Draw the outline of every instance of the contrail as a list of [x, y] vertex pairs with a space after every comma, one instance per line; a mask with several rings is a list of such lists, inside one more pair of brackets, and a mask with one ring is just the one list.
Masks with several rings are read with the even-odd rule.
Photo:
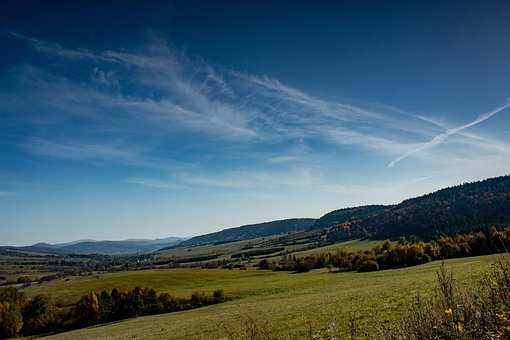
[[420, 145], [420, 146], [405, 153], [392, 161], [388, 165], [388, 167], [393, 167], [399, 162], [416, 153], [432, 147], [436, 145], [440, 144], [446, 140], [450, 136], [458, 133], [466, 129], [476, 125], [490, 118], [500, 112], [510, 107], [510, 99], [505, 104], [489, 112], [484, 113], [480, 115], [473, 121], [464, 125], [454, 128], [448, 129], [444, 132], [436, 136], [429, 141]]

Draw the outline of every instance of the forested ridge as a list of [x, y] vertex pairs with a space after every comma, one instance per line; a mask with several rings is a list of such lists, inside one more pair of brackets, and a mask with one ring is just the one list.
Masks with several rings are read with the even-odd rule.
[[332, 240], [366, 237], [375, 239], [394, 238], [413, 235], [422, 239], [430, 239], [445, 233], [455, 233], [473, 229], [507, 225], [510, 221], [510, 176], [503, 176], [476, 182], [459, 185], [444, 189], [422, 196], [406, 200], [397, 205], [385, 206], [369, 206], [339, 210], [325, 215], [316, 222], [314, 226], [326, 227], [330, 228], [328, 237]]
[[311, 227], [316, 220], [311, 218], [293, 218], [256, 224], [246, 225], [238, 227], [225, 229], [220, 231], [208, 234], [197, 236], [182, 242], [178, 246], [191, 246], [212, 243], [227, 242], [243, 240], [259, 237], [269, 236], [288, 232], [305, 230]]

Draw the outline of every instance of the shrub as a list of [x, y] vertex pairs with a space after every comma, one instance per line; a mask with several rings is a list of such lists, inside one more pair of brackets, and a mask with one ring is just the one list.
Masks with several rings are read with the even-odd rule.
[[366, 272], [375, 271], [379, 270], [379, 264], [374, 260], [368, 259], [361, 262], [358, 267], [358, 271], [361, 272]]
[[202, 293], [193, 293], [190, 301], [191, 306], [195, 308], [203, 306], [208, 304], [207, 297]]
[[178, 310], [178, 304], [177, 302], [170, 294], [166, 293], [161, 293], [158, 298], [158, 302], [162, 305], [164, 311], [174, 311]]
[[267, 270], [270, 269], [270, 262], [266, 259], [262, 259], [259, 263], [258, 265], [259, 269], [263, 270]]
[[52, 301], [47, 296], [41, 295], [37, 295], [25, 305], [22, 312], [23, 320], [23, 327], [22, 331], [24, 335], [30, 335], [50, 331], [57, 325], [57, 315], [56, 308]]
[[301, 273], [311, 271], [309, 270], [313, 269], [313, 259], [308, 257], [303, 259], [299, 259], [295, 262], [295, 266], [294, 269], [297, 273]]
[[23, 284], [30, 283], [32, 282], [32, 278], [31, 278], [27, 276], [21, 276], [17, 278], [16, 283], [19, 284]]

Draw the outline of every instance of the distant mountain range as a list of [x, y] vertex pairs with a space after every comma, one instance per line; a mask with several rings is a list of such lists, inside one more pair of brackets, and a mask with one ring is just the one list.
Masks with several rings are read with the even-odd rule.
[[481, 181], [459, 185], [407, 200], [395, 205], [370, 205], [336, 210], [326, 214], [319, 219], [307, 218], [294, 218], [240, 226], [186, 239], [175, 237], [151, 240], [145, 239], [135, 239], [119, 241], [103, 241], [81, 240], [68, 243], [54, 244], [40, 243], [25, 247], [0, 247], [0, 250], [16, 250], [30, 252], [54, 254], [124, 254], [147, 253], [175, 247], [186, 247], [209, 244], [218, 244], [299, 231], [324, 229], [328, 239], [333, 240], [361, 238], [384, 239], [412, 235], [422, 239], [429, 239], [444, 233], [452, 233], [493, 226], [510, 225], [510, 176], [502, 176]]
[[290, 219], [278, 220], [256, 224], [246, 225], [238, 227], [225, 229], [217, 232], [194, 237], [180, 243], [179, 246], [191, 246], [214, 243], [225, 242], [230, 242], [255, 238], [296, 231], [300, 231], [308, 229], [316, 222], [316, 219], [310, 218], [294, 218]]
[[52, 244], [46, 243], [38, 243], [30, 246], [14, 247], [0, 247], [5, 250], [13, 250], [37, 253], [54, 254], [62, 255], [69, 254], [94, 254], [117, 255], [148, 253], [177, 244], [186, 239], [178, 237], [168, 237], [159, 239], [131, 239], [115, 241], [111, 241], [105, 240], [101, 241], [87, 240], [81, 240], [65, 243]]

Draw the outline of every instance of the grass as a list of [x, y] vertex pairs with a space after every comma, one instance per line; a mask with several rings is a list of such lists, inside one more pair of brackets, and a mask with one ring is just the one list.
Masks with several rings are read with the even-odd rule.
[[368, 250], [383, 242], [376, 240], [351, 240], [349, 241], [341, 242], [326, 246], [311, 249], [294, 253], [293, 255], [296, 255], [296, 257], [303, 257], [316, 254], [323, 253], [335, 253], [339, 249], [343, 248], [347, 248], [353, 251], [361, 251]]
[[[322, 253], [335, 253], [339, 249], [346, 248], [352, 251], [362, 251], [370, 249], [383, 242], [379, 240], [350, 240], [321, 247], [317, 247], [309, 249], [297, 251], [289, 251], [290, 254], [299, 258]], [[259, 262], [261, 258], [265, 258], [269, 261], [277, 261], [281, 259], [281, 255], [277, 255], [273, 256], [262, 256], [254, 257], [251, 264], [255, 264]], [[293, 247], [296, 248], [302, 248], [307, 245], [298, 245]], [[292, 246], [288, 246], [285, 250], [293, 250]]]
[[[279, 273], [275, 272], [250, 270], [246, 271], [213, 269], [206, 270], [190, 269], [185, 268], [168, 270], [163, 269], [123, 272], [93, 275], [61, 279], [40, 285], [34, 285], [25, 291], [30, 296], [41, 293], [52, 295], [59, 304], [65, 305], [73, 303], [81, 296], [91, 290], [98, 291], [105, 289], [111, 290], [113, 288], [131, 289], [138, 285], [142, 285], [153, 288], [160, 292], [167, 292], [176, 296], [186, 297], [197, 291], [211, 292], [218, 288], [224, 289], [226, 293], [236, 297], [244, 297], [248, 295], [259, 294], [259, 290], [263, 291], [270, 287], [278, 290], [280, 286], [286, 287], [286, 279], [281, 283], [281, 278], [289, 275], [289, 273]], [[354, 240], [294, 253], [298, 257], [319, 253], [335, 252], [338, 248], [347, 247], [353, 250], [364, 250], [374, 246], [381, 241], [364, 241]], [[261, 288], [255, 288], [254, 279]], [[299, 284], [299, 280], [293, 280], [294, 284]], [[278, 260], [280, 256], [269, 259]]]
[[[118, 287], [128, 288], [138, 285], [147, 286], [176, 295], [188, 296], [195, 291], [211, 291], [217, 288], [223, 288], [227, 296], [236, 296], [235, 300], [221, 304], [183, 312], [136, 318], [116, 323], [54, 335], [52, 339], [124, 339], [128, 338], [153, 339], [205, 339], [225, 337], [224, 327], [235, 329], [240, 327], [244, 319], [251, 318], [259, 322], [268, 322], [270, 327], [279, 334], [289, 334], [293, 337], [301, 337], [311, 328], [317, 329], [337, 318], [341, 319], [351, 312], [357, 313], [361, 326], [370, 328], [370, 316], [377, 312], [382, 319], [391, 320], [399, 317], [404, 308], [417, 292], [425, 293], [434, 286], [436, 272], [441, 262], [432, 262], [424, 265], [402, 269], [365, 273], [330, 273], [326, 270], [316, 270], [304, 274], [250, 270], [245, 271], [216, 269], [212, 270], [190, 269], [154, 270], [106, 274], [96, 277], [77, 278], [70, 281], [58, 281], [25, 290], [30, 295], [43, 292], [52, 295], [65, 302], [70, 302], [89, 290]], [[459, 281], [465, 283], [486, 268], [495, 256], [478, 257], [448, 260], [447, 265], [454, 273]]]

